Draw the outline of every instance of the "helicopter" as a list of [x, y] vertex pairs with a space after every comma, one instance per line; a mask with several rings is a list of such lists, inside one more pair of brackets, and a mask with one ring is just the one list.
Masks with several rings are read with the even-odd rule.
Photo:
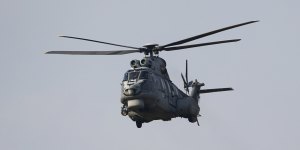
[[180, 45], [182, 44], [215, 34], [223, 31], [257, 22], [259, 21], [249, 21], [219, 29], [191, 37], [164, 45], [152, 44], [147, 44], [141, 47], [136, 47], [117, 44], [94, 40], [70, 36], [60, 36], [60, 37], [87, 41], [99, 43], [126, 48], [129, 50], [101, 51], [49, 51], [45, 54], [57, 54], [80, 55], [121, 55], [133, 53], [144, 53], [144, 57], [140, 60], [135, 59], [130, 61], [131, 68], [125, 72], [121, 85], [121, 102], [123, 106], [121, 108], [121, 114], [124, 116], [129, 116], [130, 119], [136, 123], [137, 128], [141, 128], [143, 123], [148, 123], [155, 120], [169, 121], [173, 118], [180, 117], [188, 119], [189, 122], [193, 123], [197, 122], [198, 127], [199, 123], [198, 119], [200, 110], [199, 104], [200, 94], [216, 92], [229, 91], [234, 89], [230, 87], [226, 88], [201, 89], [205, 84], [197, 81], [197, 79], [193, 81], [188, 81], [188, 62], [186, 59], [185, 77], [181, 72], [185, 92], [181, 91], [170, 79], [166, 66], [166, 62], [163, 58], [159, 57], [159, 53], [163, 51], [172, 51], [204, 46], [235, 42], [242, 40], [240, 39], [235, 39], [187, 45]]

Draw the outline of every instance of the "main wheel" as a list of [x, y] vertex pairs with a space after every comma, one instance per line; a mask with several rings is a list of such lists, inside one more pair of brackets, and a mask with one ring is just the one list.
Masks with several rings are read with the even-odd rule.
[[195, 117], [192, 117], [188, 118], [188, 121], [192, 123], [196, 122], [197, 120], [197, 118]]
[[141, 128], [142, 126], [142, 122], [140, 121], [136, 121], [136, 124], [137, 128]]
[[124, 116], [128, 115], [128, 111], [126, 109], [122, 109], [121, 112], [122, 115]]

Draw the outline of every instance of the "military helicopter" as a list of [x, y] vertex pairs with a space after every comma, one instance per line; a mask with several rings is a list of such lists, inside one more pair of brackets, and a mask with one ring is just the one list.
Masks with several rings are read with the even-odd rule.
[[[121, 114], [124, 116], [129, 116], [136, 124], [137, 128], [141, 128], [143, 123], [147, 123], [156, 120], [170, 121], [172, 118], [179, 117], [187, 118], [189, 122], [193, 123], [197, 122], [199, 127], [199, 123], [198, 119], [200, 110], [199, 104], [200, 94], [234, 90], [230, 88], [201, 89], [205, 84], [201, 83], [196, 80], [192, 81], [188, 81], [188, 63], [186, 59], [186, 66], [185, 77], [181, 72], [181, 76], [183, 81], [185, 92], [181, 91], [171, 80], [168, 74], [165, 60], [158, 56], [159, 53], [163, 51], [172, 51], [203, 46], [234, 42], [240, 41], [242, 39], [236, 39], [210, 42], [205, 43], [177, 46], [185, 43], [208, 36], [227, 30], [249, 24], [254, 23], [259, 21], [251, 21], [230, 26], [191, 37], [161, 46], [157, 44], [148, 44], [141, 47], [135, 47], [82, 38], [69, 36], [61, 36], [61, 37], [81, 40], [111, 45], [125, 48], [129, 48], [129, 50], [106, 51], [49, 51], [45, 54], [58, 54], [81, 55], [120, 55], [134, 53], [144, 53], [145, 57], [140, 60], [134, 60], [130, 61], [131, 68], [125, 74], [121, 86], [121, 102], [123, 105], [121, 108]], [[191, 88], [191, 93], [189, 89], [189, 88]]]

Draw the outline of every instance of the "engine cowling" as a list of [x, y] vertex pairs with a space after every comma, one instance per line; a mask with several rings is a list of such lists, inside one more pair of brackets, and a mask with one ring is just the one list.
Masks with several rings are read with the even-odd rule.
[[144, 58], [140, 61], [140, 63], [142, 67], [146, 67], [151, 68], [152, 64], [152, 61], [150, 59]]
[[133, 68], [137, 68], [141, 67], [140, 61], [138, 60], [133, 60], [130, 62], [130, 66]]

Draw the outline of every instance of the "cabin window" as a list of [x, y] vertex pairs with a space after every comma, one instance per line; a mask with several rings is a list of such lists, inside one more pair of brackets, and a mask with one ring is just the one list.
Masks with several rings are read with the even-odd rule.
[[172, 86], [176, 96], [180, 95], [178, 94], [178, 90], [176, 86], [174, 85]]
[[166, 85], [167, 85], [167, 89], [169, 93], [171, 92], [169, 83], [167, 82], [169, 81], [165, 81]]
[[162, 89], [165, 90], [166, 88], [166, 86], [163, 80], [164, 79], [159, 80], [161, 81]]
[[157, 88], [161, 89], [162, 87], [160, 80], [161, 79], [155, 78], [155, 84]]
[[140, 79], [148, 79], [148, 75], [149, 76], [147, 71], [141, 71], [139, 78]]
[[174, 98], [175, 94], [175, 90], [173, 84], [171, 84], [170, 86], [171, 92], [171, 94]]

